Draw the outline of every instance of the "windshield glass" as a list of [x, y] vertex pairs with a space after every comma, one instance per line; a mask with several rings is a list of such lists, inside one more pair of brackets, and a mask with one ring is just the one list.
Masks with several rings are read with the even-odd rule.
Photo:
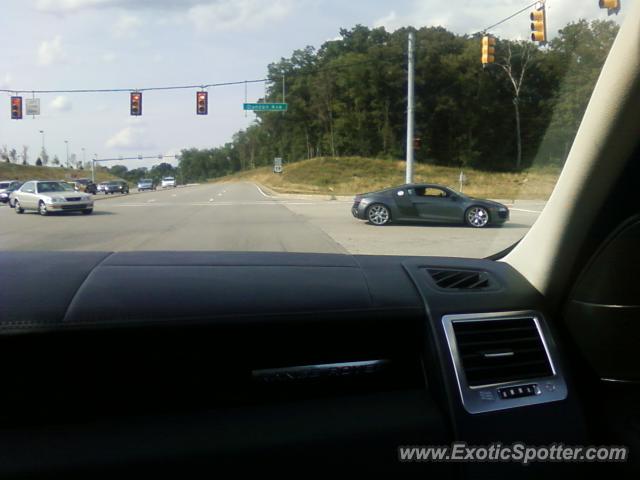
[[[3, 3], [4, 36], [23, 39], [11, 45], [0, 68], [0, 88], [7, 97], [20, 97], [23, 106], [0, 115], [0, 178], [33, 181], [55, 179], [97, 186], [89, 189], [98, 202], [84, 213], [66, 210], [45, 223], [26, 202], [26, 215], [13, 215], [10, 205], [0, 204], [0, 250], [126, 250], [241, 251], [477, 257], [492, 256], [522, 239], [543, 211], [560, 175], [599, 76], [626, 13], [624, 1], [620, 9], [601, 8], [597, 0], [422, 1], [338, 0], [198, 0], [181, 2], [117, 0], [11, 0]], [[47, 182], [60, 192], [73, 189], [65, 184]], [[27, 18], [30, 34], [23, 34]]]
[[72, 186], [66, 183], [60, 182], [39, 182], [37, 185], [38, 193], [58, 192], [75, 191]]
[[3, 182], [5, 183], [0, 183], [0, 189], [5, 189], [7, 188], [11, 185], [10, 182]]

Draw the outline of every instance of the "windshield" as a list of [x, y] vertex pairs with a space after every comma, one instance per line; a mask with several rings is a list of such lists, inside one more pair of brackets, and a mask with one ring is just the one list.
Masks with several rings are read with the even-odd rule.
[[[42, 221], [33, 205], [21, 201], [27, 215], [13, 215], [10, 204], [0, 204], [0, 250], [129, 250], [240, 251], [476, 257], [489, 257], [519, 242], [539, 218], [559, 178], [599, 76], [626, 13], [624, 1], [620, 9], [601, 8], [597, 0], [419, 1], [337, 0], [198, 0], [181, 2], [117, 0], [12, 0], [3, 2], [4, 36], [23, 39], [11, 45], [0, 68], [0, 90], [23, 103], [0, 116], [0, 177], [28, 182], [57, 178], [86, 185], [91, 180], [95, 204], [84, 211], [56, 212], [54, 222]], [[39, 191], [70, 191], [68, 184], [41, 182]]]
[[38, 193], [61, 192], [71, 191], [75, 191], [73, 187], [67, 183], [59, 182], [39, 182], [37, 186], [38, 190]]

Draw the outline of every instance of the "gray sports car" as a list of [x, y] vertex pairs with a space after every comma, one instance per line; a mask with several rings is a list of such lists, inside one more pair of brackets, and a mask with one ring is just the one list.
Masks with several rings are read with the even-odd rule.
[[460, 223], [476, 228], [482, 228], [491, 225], [501, 225], [509, 220], [510, 212], [506, 206], [496, 202], [469, 197], [444, 186], [433, 184], [411, 184], [387, 189], [377, 192], [360, 194], [355, 197], [352, 212], [353, 216], [359, 219], [367, 220], [372, 224], [378, 226], [385, 225], [392, 221], [409, 222]]

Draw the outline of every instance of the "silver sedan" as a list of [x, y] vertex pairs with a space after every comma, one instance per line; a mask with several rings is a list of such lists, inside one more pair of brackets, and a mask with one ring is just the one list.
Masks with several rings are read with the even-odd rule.
[[11, 200], [15, 208], [16, 213], [21, 214], [26, 210], [37, 210], [41, 215], [45, 216], [53, 212], [74, 211], [78, 211], [88, 215], [92, 213], [94, 204], [91, 196], [74, 190], [70, 185], [64, 182], [56, 181], [29, 181], [23, 184], [21, 188], [11, 193]]

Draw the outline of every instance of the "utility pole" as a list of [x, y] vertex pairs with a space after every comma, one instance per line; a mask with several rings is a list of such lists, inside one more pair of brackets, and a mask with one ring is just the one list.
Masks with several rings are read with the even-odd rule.
[[411, 31], [408, 38], [408, 84], [407, 107], [407, 134], [406, 157], [406, 184], [413, 183], [414, 151], [415, 110], [415, 33]]
[[65, 140], [64, 142], [66, 146], [66, 165], [68, 169], [69, 167], [69, 155], [68, 140]]
[[98, 154], [96, 152], [94, 155], [94, 159], [92, 159], [92, 183], [96, 184], [95, 183], [95, 164], [98, 158]]

